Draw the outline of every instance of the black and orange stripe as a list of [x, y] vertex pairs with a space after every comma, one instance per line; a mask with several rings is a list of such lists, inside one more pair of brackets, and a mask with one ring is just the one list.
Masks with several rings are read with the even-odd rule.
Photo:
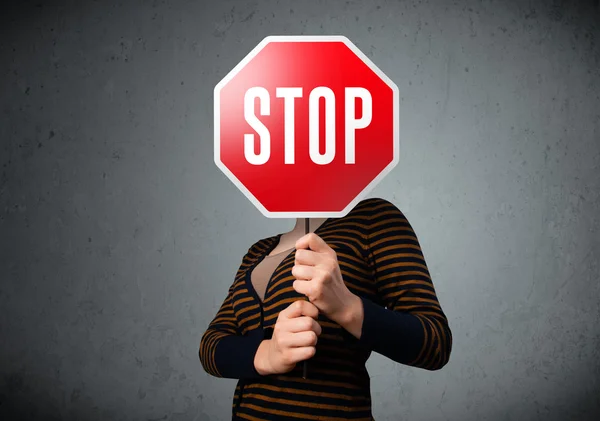
[[452, 345], [452, 334], [446, 317], [439, 303], [417, 236], [403, 213], [389, 201], [379, 198], [362, 199], [344, 218], [328, 218], [315, 232], [335, 250], [344, 280], [350, 291], [361, 298], [364, 310], [364, 320], [360, 339], [356, 338], [336, 323], [321, 314], [317, 320], [322, 328], [315, 356], [309, 361], [309, 377], [302, 379], [302, 365], [283, 375], [262, 376], [254, 369], [254, 356], [262, 340], [269, 338], [279, 312], [301, 297], [293, 288], [294, 249], [285, 257], [269, 281], [262, 304], [250, 282], [250, 271], [278, 244], [280, 235], [264, 238], [253, 244], [243, 258], [234, 280], [223, 303], [201, 339], [199, 355], [203, 368], [212, 376], [240, 379], [233, 394], [233, 419], [262, 420], [290, 419], [315, 420], [372, 420], [370, 380], [365, 364], [371, 352], [376, 352], [399, 363], [430, 370], [439, 370], [449, 361]]

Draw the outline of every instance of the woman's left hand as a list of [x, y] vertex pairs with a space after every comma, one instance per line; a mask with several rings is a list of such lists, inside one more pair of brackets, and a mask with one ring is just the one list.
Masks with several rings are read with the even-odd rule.
[[292, 274], [296, 279], [293, 283], [293, 288], [299, 293], [304, 295], [328, 318], [340, 324], [344, 320], [349, 309], [357, 297], [345, 285], [338, 262], [336, 253], [324, 240], [314, 233], [309, 233], [296, 241], [295, 264], [292, 270]]

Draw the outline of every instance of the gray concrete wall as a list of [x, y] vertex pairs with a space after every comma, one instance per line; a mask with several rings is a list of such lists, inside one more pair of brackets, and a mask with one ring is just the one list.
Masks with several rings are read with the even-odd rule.
[[600, 39], [598, 2], [484, 1], [283, 1], [21, 2], [1, 5], [0, 219], [1, 259], [0, 411], [16, 419], [117, 420], [228, 420], [235, 380], [215, 379], [203, 372], [197, 354], [200, 337], [222, 301], [244, 252], [255, 239], [292, 229], [293, 220], [265, 219], [213, 164], [212, 89], [265, 36], [273, 34], [344, 34], [398, 84], [401, 95], [401, 162], [370, 195], [390, 199], [406, 214], [419, 236], [441, 302], [453, 328], [454, 348], [449, 365], [435, 373], [395, 364], [375, 354], [369, 361], [376, 420], [593, 420], [600, 414], [600, 222]]

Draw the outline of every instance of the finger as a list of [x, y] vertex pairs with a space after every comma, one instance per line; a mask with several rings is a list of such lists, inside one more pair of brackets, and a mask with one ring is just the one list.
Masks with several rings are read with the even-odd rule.
[[303, 307], [304, 303], [304, 300], [297, 300], [289, 305], [289, 306], [280, 312], [280, 316], [282, 316], [287, 319], [291, 319], [302, 316]]
[[298, 265], [316, 266], [320, 261], [319, 257], [319, 253], [309, 249], [296, 249], [295, 254], [295, 264]]
[[318, 334], [322, 333], [321, 332], [321, 327], [318, 322], [313, 317], [303, 316], [292, 319], [287, 322], [286, 329], [288, 332], [295, 333], [309, 331], [313, 331]]
[[310, 280], [314, 277], [315, 267], [313, 266], [309, 266], [296, 264], [292, 268], [291, 272], [293, 276], [297, 279], [304, 280]]
[[322, 332], [322, 328], [321, 326], [315, 318], [310, 318], [311, 322], [311, 330], [316, 333], [317, 336], [320, 336]]
[[314, 318], [318, 318], [319, 311], [317, 307], [313, 304], [303, 299], [301, 299], [296, 301], [289, 305], [286, 309], [282, 310], [280, 314], [282, 314], [285, 318], [290, 319], [298, 317], [303, 315]]
[[300, 294], [310, 298], [312, 296], [313, 288], [313, 282], [315, 282], [311, 280], [311, 281], [300, 279], [298, 279], [293, 282], [293, 287], [296, 292]]
[[310, 331], [299, 332], [295, 333], [291, 333], [285, 337], [284, 342], [284, 347], [291, 348], [311, 346], [315, 346], [318, 340], [318, 336], [314, 331], [310, 330]]
[[307, 347], [302, 347], [290, 348], [289, 351], [291, 356], [291, 360], [295, 362], [300, 362], [312, 358], [316, 353], [316, 348], [311, 346]]
[[309, 249], [317, 253], [322, 252], [329, 252], [331, 249], [321, 237], [314, 233], [308, 233], [296, 241], [295, 246], [296, 250], [301, 249]]

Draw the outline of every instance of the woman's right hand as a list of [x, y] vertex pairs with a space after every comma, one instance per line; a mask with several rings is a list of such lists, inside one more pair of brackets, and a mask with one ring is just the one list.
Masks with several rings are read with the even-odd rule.
[[318, 337], [322, 331], [321, 327], [316, 320], [319, 313], [318, 307], [306, 300], [297, 300], [280, 312], [276, 321], [271, 339], [263, 340], [256, 352], [254, 363], [257, 372], [262, 375], [287, 373], [292, 370], [298, 362], [306, 360], [314, 356], [316, 352], [316, 345]]

